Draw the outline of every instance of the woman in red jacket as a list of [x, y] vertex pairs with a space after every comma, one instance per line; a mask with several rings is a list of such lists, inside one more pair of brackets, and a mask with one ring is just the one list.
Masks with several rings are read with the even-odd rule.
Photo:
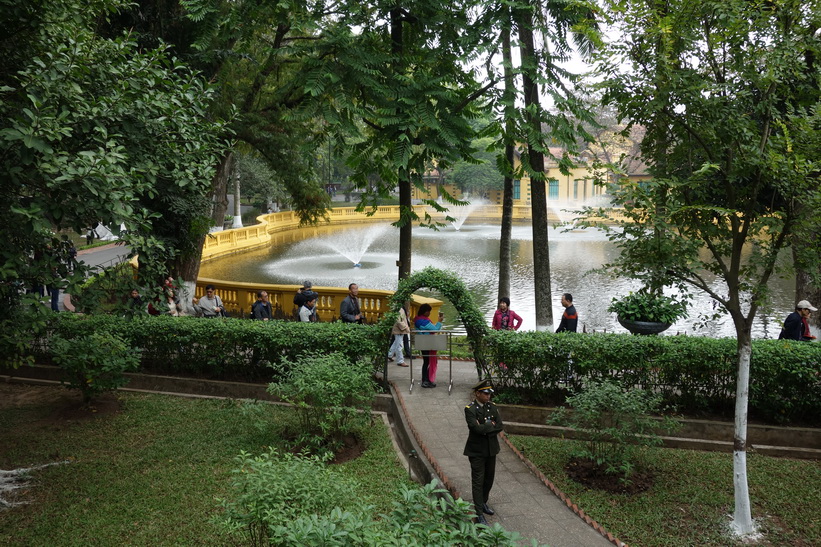
[[520, 316], [510, 309], [510, 299], [507, 297], [502, 297], [499, 302], [497, 310], [496, 310], [492, 320], [492, 328], [495, 330], [518, 330], [521, 325], [523, 320]]

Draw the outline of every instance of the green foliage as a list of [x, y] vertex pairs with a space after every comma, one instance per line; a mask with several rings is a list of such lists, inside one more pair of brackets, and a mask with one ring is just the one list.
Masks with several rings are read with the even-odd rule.
[[82, 284], [75, 285], [71, 293], [72, 302], [77, 312], [86, 314], [111, 312], [125, 307], [125, 298], [135, 286], [134, 269], [128, 261], [89, 276]]
[[[817, 38], [819, 1], [791, 2], [772, 9], [743, 0], [674, 2], [650, 5], [637, 0], [613, 0], [601, 5], [623, 33], [601, 50], [603, 102], [616, 107], [619, 118], [644, 131], [640, 154], [653, 179], [639, 182], [620, 179], [608, 188], [624, 217], [606, 228], [622, 252], [609, 267], [614, 273], [651, 282], [675, 283], [707, 294], [732, 317], [740, 343], [749, 346], [750, 327], [761, 306], [767, 304], [769, 280], [775, 274], [779, 254], [795, 242], [796, 233], [817, 232], [821, 199], [818, 182], [821, 85], [816, 60], [821, 53], [821, 43]], [[808, 272], [818, 272], [818, 253], [810, 249], [802, 265]]]
[[195, 317], [139, 316], [132, 319], [108, 315], [79, 316], [74, 314], [53, 314], [48, 325], [52, 333], [68, 338], [91, 332], [106, 332], [120, 337], [133, 347], [140, 348], [142, 370], [155, 373], [192, 374], [205, 378], [247, 381], [270, 380], [272, 376], [271, 365], [277, 365], [280, 369], [298, 361], [301, 355], [316, 352], [319, 347], [330, 353], [341, 353], [347, 361], [354, 362], [364, 358], [374, 363], [381, 340], [377, 342], [378, 329], [367, 325], [351, 325], [339, 323], [305, 323], [286, 321], [251, 321], [236, 319], [219, 319], [207, 320]]
[[659, 412], [662, 396], [636, 389], [625, 389], [612, 380], [589, 382], [582, 391], [568, 398], [567, 403], [571, 411], [561, 407], [553, 413], [548, 423], [569, 427], [573, 430], [582, 433], [585, 439], [575, 456], [589, 460], [609, 474], [620, 475], [620, 480], [630, 482], [630, 477], [637, 468], [638, 447], [660, 446], [662, 442], [659, 432], [668, 433], [675, 429], [675, 421], [670, 419], [661, 422], [654, 419], [650, 415]]
[[331, 512], [334, 507], [353, 504], [349, 495], [358, 488], [354, 482], [339, 475], [325, 465], [323, 460], [317, 456], [296, 455], [271, 448], [257, 457], [243, 451], [236, 459], [238, 466], [233, 472], [232, 497], [219, 500], [224, 513], [215, 519], [243, 545], [282, 545], [289, 527], [294, 520], [310, 515], [319, 515]]
[[[496, 378], [502, 396], [537, 404], [544, 401], [561, 402], [568, 388], [578, 391], [590, 381], [613, 377], [626, 389], [639, 388], [654, 391], [663, 396], [665, 405], [672, 406], [681, 412], [693, 415], [706, 413], [733, 416], [737, 363], [737, 344], [735, 340], [684, 336], [666, 336], [638, 337], [626, 335], [597, 333], [582, 336], [563, 333], [492, 331], [484, 338], [490, 363], [505, 363], [507, 369], [497, 369]], [[752, 343], [750, 398], [750, 417], [771, 422], [814, 423], [821, 408], [817, 363], [821, 362], [821, 345], [781, 340], [757, 340]]]
[[[43, 420], [54, 420], [54, 404], [61, 388], [0, 383], [0, 447], [0, 469], [13, 469], [64, 459], [72, 461], [35, 472], [36, 485], [22, 496], [34, 502], [16, 509], [0, 511], [0, 545], [53, 545], [56, 538], [75, 538], [73, 544], [122, 545], [153, 547], [160, 545], [232, 545], [230, 537], [212, 519], [219, 512], [214, 498], [227, 498], [236, 456], [242, 450], [255, 454], [266, 453], [271, 445], [288, 452], [283, 438], [299, 427], [297, 416], [286, 405], [269, 405], [259, 419], [265, 422], [265, 435], [248, 423], [236, 401], [182, 397], [126, 392], [117, 395], [123, 404], [120, 412], [101, 414], [90, 420], [65, 420], [60, 427], [35, 427]], [[375, 505], [371, 518], [390, 511], [401, 484], [410, 484], [407, 471], [399, 464], [387, 427], [380, 420], [362, 432], [367, 447], [358, 459], [333, 466], [337, 476], [354, 478], [361, 487], [347, 492], [345, 497]], [[19, 398], [28, 392], [44, 396]]]
[[1, 301], [6, 311], [5, 315], [0, 321], [0, 366], [10, 368], [16, 368], [22, 365], [32, 364], [34, 360], [33, 351], [46, 331], [49, 319], [53, 312], [41, 302], [38, 293], [21, 294], [19, 286], [13, 285], [0, 289]]
[[[578, 441], [544, 437], [511, 435], [510, 440], [570, 499], [607, 530], [628, 545], [653, 546], [739, 546], [745, 544], [727, 536], [727, 513], [733, 502], [733, 493], [728, 475], [732, 473], [732, 457], [724, 452], [661, 448], [647, 448], [645, 457], [655, 471], [653, 486], [644, 492], [628, 495], [589, 488], [568, 476], [564, 469]], [[752, 451], [747, 457], [750, 476], [756, 479], [750, 484], [751, 492], [755, 497], [756, 521], [765, 543], [779, 545], [821, 544], [821, 521], [799, 508], [818, 506], [821, 502], [821, 465], [818, 461], [766, 456]]]
[[633, 321], [657, 322], [671, 324], [680, 318], [687, 316], [686, 303], [678, 301], [674, 298], [663, 295], [654, 294], [648, 291], [639, 291], [620, 298], [614, 298], [608, 308], [608, 312], [615, 312], [620, 318]]
[[486, 363], [484, 355], [483, 338], [490, 330], [474, 301], [472, 295], [461, 280], [452, 273], [432, 267], [428, 267], [400, 281], [399, 286], [391, 299], [391, 309], [393, 313], [387, 314], [380, 323], [379, 328], [387, 340], [390, 329], [396, 320], [399, 308], [408, 300], [414, 292], [420, 288], [429, 288], [437, 290], [454, 305], [458, 312], [466, 330], [469, 343], [480, 375], [486, 370]]
[[375, 394], [375, 385], [372, 379], [372, 370], [368, 363], [360, 361], [350, 361], [341, 353], [307, 354], [277, 371], [282, 379], [269, 384], [268, 391], [296, 408], [299, 414], [302, 427], [302, 437], [297, 440], [298, 445], [314, 449], [337, 449], [343, 437], [370, 420], [370, 414], [363, 411], [369, 409]]
[[478, 544], [492, 546], [520, 546], [522, 538], [515, 532], [507, 532], [499, 525], [475, 527], [471, 522], [472, 506], [463, 500], [455, 500], [444, 490], [438, 489], [434, 482], [424, 486], [402, 485], [392, 512], [373, 520], [371, 508], [360, 503], [351, 494], [355, 489], [354, 485], [329, 469], [319, 459], [278, 453], [272, 450], [256, 458], [244, 453], [237, 459], [242, 466], [235, 471], [234, 489], [236, 497], [220, 502], [226, 513], [217, 519], [238, 544], [254, 546], [318, 546], [328, 547], [400, 545], [409, 546]]
[[138, 352], [121, 339], [110, 334], [93, 332], [93, 333], [69, 339], [54, 336], [51, 340], [53, 359], [63, 369], [65, 383], [72, 389], [78, 389], [82, 394], [84, 402], [88, 404], [94, 398], [107, 391], [115, 390], [128, 382], [123, 373], [137, 371], [140, 359]]
[[97, 24], [125, 5], [121, 0], [58, 0], [45, 7], [33, 4], [23, 9], [6, 10], [8, 2], [2, 1], [5, 35], [0, 63], [9, 70], [0, 73], [0, 189], [5, 197], [0, 207], [0, 293], [5, 298], [15, 283], [70, 286], [82, 279], [81, 271], [67, 272], [62, 248], [67, 240], [55, 237], [54, 232], [83, 233], [97, 222], [111, 227], [140, 255], [145, 274], [153, 283], [167, 273], [167, 263], [176, 257], [189, 252], [204, 229], [197, 222], [209, 204], [205, 197], [223, 144], [216, 136], [224, 130], [221, 122], [205, 115], [213, 93], [203, 79], [169, 56], [165, 49], [139, 49], [131, 36], [102, 37]]
[[497, 190], [501, 191], [503, 186], [503, 176], [497, 167], [496, 162], [497, 153], [491, 149], [492, 140], [486, 137], [473, 143], [475, 147], [481, 150], [474, 155], [476, 161], [470, 162], [462, 160], [455, 163], [449, 178], [453, 183], [457, 184], [462, 191], [480, 197], [487, 198], [490, 191]]

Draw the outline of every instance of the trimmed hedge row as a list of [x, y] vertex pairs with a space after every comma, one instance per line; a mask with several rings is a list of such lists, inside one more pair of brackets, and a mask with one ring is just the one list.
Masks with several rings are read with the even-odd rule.
[[[561, 400], [570, 391], [577, 391], [586, 381], [606, 377], [618, 379], [624, 386], [651, 389], [662, 394], [666, 403], [687, 414], [718, 413], [733, 416], [736, 385], [737, 353], [736, 340], [729, 338], [718, 339], [683, 336], [666, 337], [613, 334], [590, 334], [496, 331], [486, 337], [485, 342], [491, 362], [505, 364], [497, 368], [497, 383], [503, 387], [514, 387], [511, 399], [525, 396], [528, 402]], [[780, 340], [758, 340], [753, 342], [751, 365], [750, 414], [753, 418], [778, 422], [819, 423], [821, 414], [821, 344]]]
[[[737, 360], [735, 340], [681, 336], [667, 337], [597, 334], [491, 331], [484, 338], [484, 348], [495, 380], [507, 402], [561, 403], [569, 392], [577, 391], [588, 381], [607, 377], [618, 379], [624, 386], [651, 389], [663, 395], [665, 402], [688, 414], [719, 413], [733, 417]], [[48, 333], [71, 339], [91, 332], [116, 334], [141, 353], [141, 371], [243, 381], [268, 381], [273, 377], [269, 364], [290, 364], [306, 353], [340, 353], [352, 361], [367, 359], [381, 369], [389, 335], [385, 327], [337, 323], [311, 323], [159, 316], [129, 319], [108, 315], [53, 314]], [[750, 392], [750, 417], [780, 423], [819, 424], [821, 413], [821, 344], [778, 340], [753, 341]], [[37, 356], [40, 363], [51, 359], [48, 337], [42, 340]]]
[[[70, 339], [89, 332], [107, 332], [119, 336], [141, 353], [141, 372], [190, 375], [211, 379], [229, 379], [239, 381], [270, 380], [272, 375], [271, 364], [285, 364], [297, 361], [298, 357], [307, 353], [340, 353], [352, 361], [377, 355], [377, 330], [365, 325], [334, 323], [307, 323], [284, 321], [257, 321], [233, 319], [205, 319], [192, 317], [150, 316], [129, 319], [107, 315], [82, 316], [73, 314], [56, 314], [50, 326], [49, 333]], [[39, 360], [47, 360], [51, 357], [48, 342], [44, 341]]]

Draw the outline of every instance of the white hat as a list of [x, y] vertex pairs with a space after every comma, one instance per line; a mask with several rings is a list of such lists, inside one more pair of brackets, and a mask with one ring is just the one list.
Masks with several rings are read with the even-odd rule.
[[802, 301], [797, 302], [796, 309], [808, 309], [812, 312], [818, 311], [816, 310], [818, 309], [814, 307], [806, 300], [802, 300]]

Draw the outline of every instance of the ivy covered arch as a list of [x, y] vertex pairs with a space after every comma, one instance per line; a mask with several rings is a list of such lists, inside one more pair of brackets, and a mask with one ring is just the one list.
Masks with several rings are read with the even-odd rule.
[[465, 326], [469, 343], [475, 359], [478, 374], [480, 378], [485, 377], [487, 371], [483, 340], [485, 336], [489, 333], [489, 329], [471, 294], [461, 279], [451, 272], [438, 269], [432, 267], [428, 267], [399, 282], [397, 290], [390, 301], [390, 311], [382, 320], [383, 327], [388, 332], [397, 318], [398, 311], [404, 303], [409, 300], [414, 292], [422, 287], [437, 290], [454, 305]]

